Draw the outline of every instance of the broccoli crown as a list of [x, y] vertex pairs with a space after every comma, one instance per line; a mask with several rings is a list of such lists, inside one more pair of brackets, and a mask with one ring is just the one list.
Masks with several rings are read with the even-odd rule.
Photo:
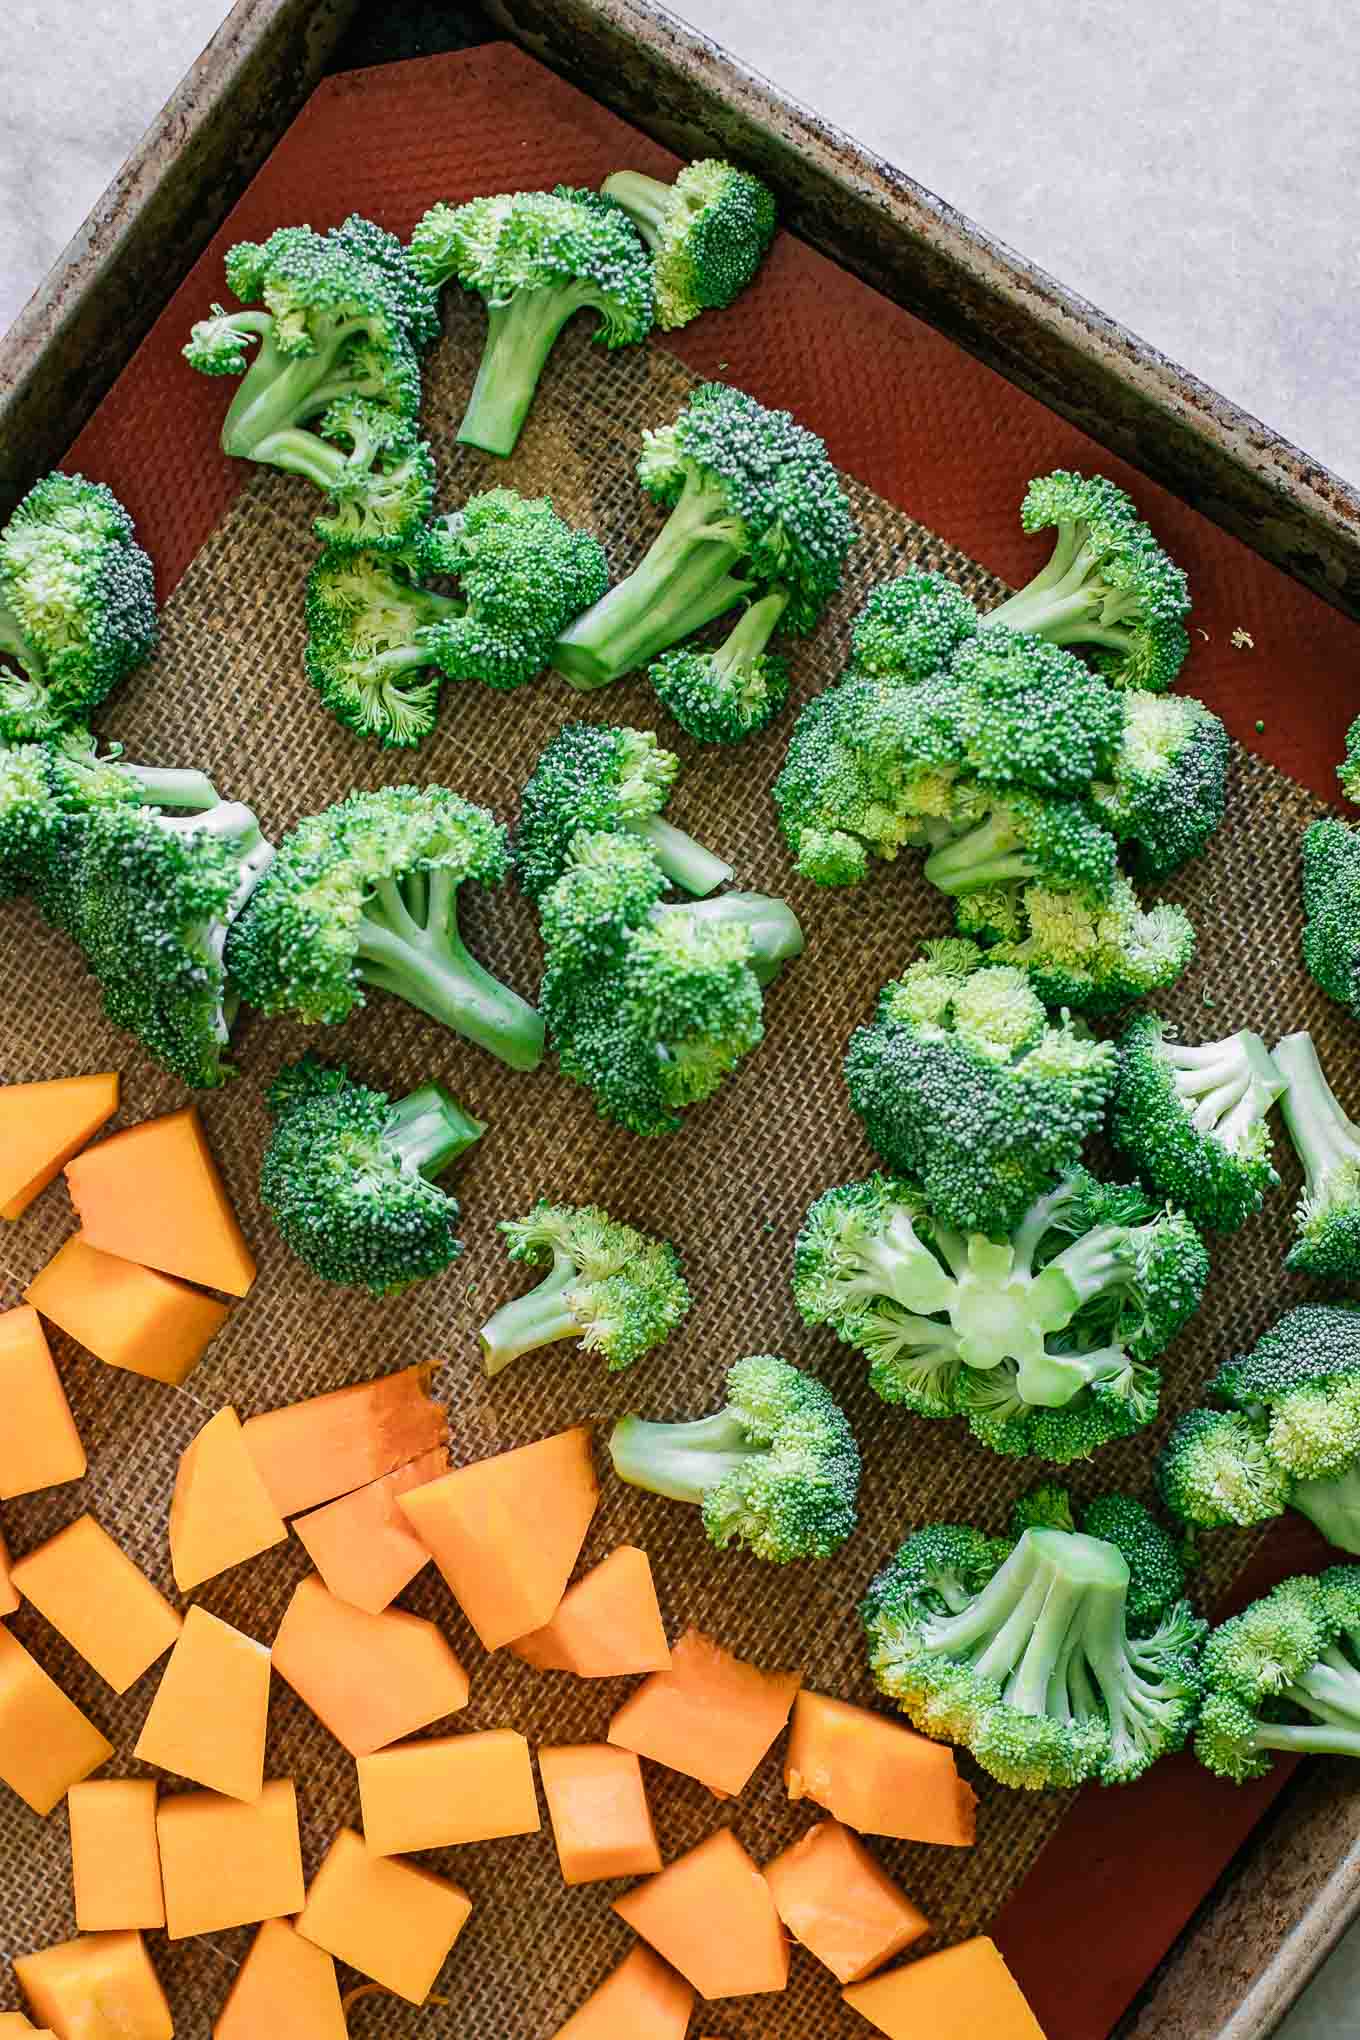
[[1346, 752], [1342, 763], [1337, 769], [1337, 774], [1344, 797], [1353, 802], [1360, 801], [1360, 716], [1348, 728], [1346, 739]]
[[876, 585], [852, 625], [853, 668], [865, 674], [914, 682], [924, 680], [950, 665], [957, 651], [979, 628], [977, 614], [966, 593], [945, 575], [932, 571], [917, 571]]
[[1220, 1233], [1234, 1231], [1262, 1208], [1265, 1193], [1279, 1184], [1266, 1114], [1285, 1088], [1285, 1079], [1259, 1036], [1246, 1030], [1220, 1041], [1193, 1046], [1176, 1041], [1158, 1015], [1138, 1015], [1122, 1033], [1110, 1118], [1111, 1139], [1153, 1189], [1175, 1202], [1199, 1224]]
[[951, 939], [924, 944], [922, 956], [880, 994], [875, 1021], [852, 1034], [844, 1066], [849, 1094], [872, 1145], [894, 1171], [920, 1181], [927, 1203], [943, 1224], [967, 1231], [1006, 1232], [1053, 1178], [1075, 1163], [1086, 1138], [1098, 1129], [1115, 1068], [1115, 1047], [1090, 1037], [1067, 1019], [1052, 1023], [1023, 970], [989, 963], [974, 943]]
[[1093, 1015], [1114, 1013], [1137, 998], [1174, 984], [1191, 962], [1195, 943], [1194, 930], [1182, 907], [1163, 901], [1144, 911], [1130, 881], [1117, 875], [1107, 902], [1099, 906], [1073, 887], [1018, 882], [967, 894], [958, 900], [955, 919], [960, 933], [992, 944], [990, 959], [1026, 968], [1036, 991], [1046, 1004]]
[[650, 667], [647, 675], [660, 700], [687, 733], [700, 742], [736, 743], [764, 728], [781, 708], [789, 690], [788, 660], [766, 649], [787, 604], [783, 592], [777, 589], [746, 609], [721, 645], [713, 649], [675, 648]]
[[1038, 637], [995, 625], [964, 641], [953, 658], [949, 673], [959, 696], [958, 725], [961, 761], [972, 774], [996, 784], [1061, 796], [1085, 794], [1091, 781], [1115, 759], [1125, 726], [1125, 707], [1118, 694], [1068, 653]]
[[761, 180], [723, 160], [710, 158], [690, 162], [670, 184], [633, 172], [617, 172], [605, 180], [601, 194], [623, 207], [652, 251], [657, 323], [666, 330], [683, 327], [706, 310], [726, 307], [750, 284], [775, 232], [776, 212], [773, 194]]
[[1270, 1771], [1273, 1751], [1360, 1756], [1360, 1567], [1338, 1565], [1317, 1575], [1290, 1578], [1212, 1631], [1202, 1654], [1205, 1694], [1195, 1741], [1196, 1756], [1215, 1774], [1239, 1783]]
[[615, 1472], [628, 1484], [701, 1507], [706, 1534], [719, 1550], [738, 1542], [759, 1558], [776, 1563], [832, 1556], [854, 1530], [862, 1459], [850, 1425], [824, 1385], [775, 1355], [740, 1358], [726, 1374], [726, 1405], [713, 1416], [688, 1423], [650, 1423], [630, 1415], [616, 1425], [609, 1441]]
[[1070, 1493], [1066, 1488], [1055, 1482], [1047, 1482], [1039, 1485], [1017, 1499], [1011, 1510], [1009, 1528], [1012, 1542], [1016, 1540], [1028, 1529], [1040, 1527], [1074, 1532], [1078, 1527]]
[[525, 1218], [499, 1222], [511, 1259], [549, 1270], [539, 1286], [497, 1310], [480, 1331], [485, 1369], [493, 1375], [524, 1354], [563, 1340], [576, 1339], [584, 1350], [602, 1354], [610, 1371], [622, 1370], [665, 1341], [688, 1314], [691, 1299], [674, 1246], [613, 1218], [601, 1208], [554, 1205], [544, 1198]]
[[1307, 968], [1324, 991], [1360, 1017], [1360, 833], [1334, 817], [1322, 817], [1308, 826], [1302, 838], [1302, 871], [1305, 920], [1302, 951]]
[[1360, 1280], [1360, 1129], [1346, 1116], [1327, 1082], [1310, 1035], [1305, 1031], [1285, 1036], [1277, 1045], [1274, 1058], [1287, 1086], [1281, 1106], [1286, 1126], [1305, 1172], [1304, 1190], [1294, 1215], [1297, 1237], [1285, 1264], [1327, 1282]]
[[1091, 1778], [1109, 1784], [1130, 1782], [1189, 1738], [1202, 1687], [1199, 1659], [1206, 1626], [1183, 1599], [1159, 1599], [1171, 1582], [1145, 1554], [1155, 1540], [1155, 1525], [1140, 1533], [1128, 1502], [1114, 1520], [1145, 1568], [1137, 1580], [1121, 1544], [1087, 1531], [1045, 1526], [1024, 1528], [1012, 1545], [966, 1526], [934, 1525], [909, 1537], [871, 1585], [861, 1608], [875, 1683], [930, 1737], [964, 1744], [989, 1773], [1005, 1784], [1031, 1790], [1071, 1787]]
[[1269, 1454], [1264, 1420], [1251, 1413], [1196, 1408], [1177, 1421], [1158, 1460], [1158, 1487], [1167, 1506], [1180, 1520], [1206, 1529], [1234, 1524], [1245, 1526], [1267, 1521], [1282, 1513], [1289, 1501], [1290, 1479]]
[[152, 562], [135, 540], [132, 518], [104, 485], [57, 471], [37, 483], [21, 500], [0, 536], [0, 744], [19, 745], [48, 738], [80, 719], [150, 655], [158, 638]]
[[1121, 842], [1132, 847], [1132, 872], [1141, 879], [1158, 881], [1200, 853], [1224, 817], [1230, 744], [1223, 722], [1199, 701], [1184, 695], [1158, 695], [1130, 690], [1123, 695], [1126, 715], [1122, 740], [1108, 778], [1091, 786], [1090, 797], [1104, 823]]
[[393, 1294], [444, 1269], [461, 1251], [457, 1235], [459, 1205], [433, 1182], [485, 1129], [467, 1116], [443, 1088], [430, 1083], [399, 1102], [352, 1079], [344, 1067], [330, 1066], [310, 1054], [281, 1070], [266, 1096], [274, 1127], [264, 1155], [260, 1182], [262, 1203], [288, 1246], [321, 1280], [364, 1288], [375, 1297]]
[[51, 793], [49, 777], [49, 746], [40, 742], [0, 747], [0, 899], [10, 898], [26, 890], [51, 862], [58, 826], [58, 811]]

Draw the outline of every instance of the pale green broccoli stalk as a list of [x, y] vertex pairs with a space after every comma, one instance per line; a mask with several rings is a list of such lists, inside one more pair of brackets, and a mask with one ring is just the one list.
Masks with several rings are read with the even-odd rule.
[[1324, 991], [1360, 1017], [1360, 832], [1330, 815], [1310, 824], [1302, 837], [1302, 873], [1305, 920], [1303, 954], [1306, 967]]
[[1130, 847], [1133, 874], [1141, 879], [1158, 881], [1201, 853], [1224, 817], [1230, 744], [1223, 722], [1199, 701], [1184, 695], [1156, 695], [1129, 689], [1124, 695], [1125, 730], [1108, 780], [1099, 780], [1090, 787], [1090, 798], [1100, 818], [1121, 843]]
[[1238, 1783], [1269, 1773], [1274, 1753], [1360, 1756], [1360, 1567], [1338, 1565], [1319, 1574], [1288, 1579], [1213, 1630], [1202, 1654], [1205, 1691], [1194, 1747], [1197, 1757], [1214, 1774]]
[[1345, 798], [1353, 802], [1360, 802], [1360, 717], [1357, 717], [1347, 730], [1345, 758], [1336, 771]]
[[1190, 964], [1195, 948], [1194, 929], [1182, 907], [1161, 901], [1144, 910], [1130, 881], [1117, 876], [1107, 903], [1095, 906], [1081, 890], [1033, 882], [967, 893], [957, 901], [956, 922], [959, 933], [990, 945], [989, 958], [1025, 969], [1044, 1004], [1092, 1015], [1113, 1014], [1136, 999], [1174, 984]]
[[721, 159], [691, 161], [671, 183], [631, 171], [614, 172], [601, 187], [602, 195], [623, 207], [652, 253], [657, 325], [668, 331], [683, 327], [706, 310], [726, 308], [750, 283], [775, 233], [776, 212], [773, 194], [761, 180]]
[[876, 585], [852, 625], [852, 669], [866, 675], [917, 682], [949, 667], [960, 646], [980, 629], [976, 609], [960, 587], [945, 575], [931, 571], [916, 571]]
[[687, 1315], [691, 1300], [675, 1247], [613, 1218], [601, 1208], [554, 1205], [544, 1198], [524, 1219], [500, 1222], [511, 1260], [549, 1268], [545, 1278], [530, 1292], [503, 1305], [486, 1321], [479, 1334], [485, 1371], [491, 1377], [522, 1356], [566, 1340], [577, 1340], [584, 1351], [602, 1354], [610, 1371], [623, 1370], [668, 1339]]
[[727, 1371], [725, 1407], [710, 1417], [688, 1422], [646, 1422], [633, 1415], [620, 1420], [610, 1436], [610, 1452], [616, 1474], [630, 1485], [701, 1508], [705, 1532], [719, 1550], [736, 1542], [761, 1559], [777, 1563], [832, 1556], [855, 1530], [861, 1458], [850, 1424], [823, 1384], [775, 1355], [741, 1358]]
[[649, 667], [647, 676], [660, 701], [685, 732], [699, 742], [734, 744], [764, 729], [783, 706], [789, 687], [788, 661], [766, 649], [788, 603], [783, 591], [773, 591], [745, 609], [728, 635], [716, 648], [679, 647], [668, 652]]
[[1311, 1036], [1305, 1031], [1287, 1035], [1276, 1045], [1275, 1060], [1287, 1086], [1281, 1105], [1286, 1127], [1305, 1173], [1304, 1191], [1295, 1212], [1296, 1243], [1286, 1258], [1286, 1266], [1326, 1281], [1360, 1281], [1360, 1129], [1343, 1112], [1324, 1075]]

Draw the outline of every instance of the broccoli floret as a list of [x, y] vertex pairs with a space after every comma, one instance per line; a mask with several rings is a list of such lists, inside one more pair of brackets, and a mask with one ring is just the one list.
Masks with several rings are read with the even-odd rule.
[[1336, 770], [1344, 797], [1353, 802], [1360, 802], [1360, 716], [1348, 728], [1346, 739], [1346, 752], [1342, 763]]
[[693, 1422], [655, 1423], [628, 1416], [615, 1425], [609, 1444], [615, 1472], [628, 1484], [701, 1508], [708, 1539], [721, 1550], [736, 1541], [759, 1558], [776, 1563], [832, 1556], [855, 1530], [861, 1458], [849, 1423], [823, 1384], [774, 1355], [741, 1358], [727, 1371], [725, 1407], [713, 1415]]
[[655, 320], [652, 266], [645, 246], [622, 208], [593, 191], [560, 186], [553, 190], [480, 197], [458, 207], [438, 203], [417, 223], [409, 249], [413, 266], [436, 290], [452, 278], [485, 301], [489, 327], [476, 382], [457, 435], [460, 441], [504, 458], [513, 451], [554, 343], [566, 322], [580, 310], [598, 313], [597, 339], [611, 349], [643, 341]]
[[[967, 1526], [934, 1525], [909, 1537], [870, 1588], [861, 1610], [874, 1680], [923, 1734], [968, 1746], [981, 1766], [1004, 1784], [1032, 1790], [1069, 1788], [1091, 1778], [1110, 1785], [1132, 1782], [1161, 1757], [1183, 1747], [1193, 1726], [1202, 1683], [1198, 1660], [1206, 1627], [1182, 1598], [1164, 1605], [1154, 1626], [1148, 1627], [1149, 1579], [1136, 1580], [1120, 1545], [1092, 1533], [1053, 1527], [1026, 1527], [1011, 1547]], [[1137, 1504], [1122, 1501], [1118, 1527], [1130, 1537]], [[1154, 1541], [1157, 1527], [1148, 1519], [1146, 1541]]]
[[726, 308], [750, 283], [775, 234], [776, 212], [773, 194], [761, 180], [721, 159], [708, 158], [689, 163], [671, 183], [631, 171], [615, 172], [601, 186], [602, 195], [623, 207], [652, 253], [657, 325], [668, 331], [683, 327], [706, 310]]
[[1288, 1504], [1290, 1479], [1268, 1452], [1266, 1419], [1249, 1412], [1195, 1409], [1177, 1421], [1158, 1461], [1158, 1483], [1166, 1505], [1181, 1521], [1203, 1528], [1256, 1525], [1280, 1515]]
[[548, 1264], [548, 1273], [535, 1289], [497, 1309], [479, 1333], [486, 1374], [493, 1376], [520, 1357], [562, 1340], [578, 1340], [584, 1351], [601, 1353], [610, 1371], [624, 1369], [665, 1341], [683, 1320], [692, 1302], [677, 1252], [669, 1242], [645, 1234], [598, 1208], [555, 1205], [544, 1199], [523, 1219], [499, 1222], [511, 1259], [536, 1267]]
[[434, 1181], [486, 1130], [440, 1086], [430, 1082], [398, 1102], [351, 1079], [345, 1067], [330, 1067], [310, 1053], [280, 1071], [265, 1099], [274, 1122], [260, 1174], [261, 1201], [291, 1251], [322, 1280], [363, 1288], [376, 1297], [392, 1295], [445, 1269], [462, 1250], [457, 1235], [459, 1204]]
[[1183, 1208], [1196, 1223], [1217, 1232], [1232, 1232], [1262, 1208], [1265, 1193], [1278, 1185], [1267, 1115], [1288, 1081], [1258, 1034], [1245, 1029], [1223, 1040], [1191, 1046], [1174, 1038], [1158, 1015], [1142, 1013], [1131, 1022], [1120, 1039], [1118, 1070], [1111, 1102], [1110, 1131], [1114, 1145], [1134, 1163], [1147, 1184]]
[[1021, 511], [1021, 525], [1028, 534], [1052, 528], [1057, 536], [1049, 562], [1025, 587], [983, 618], [985, 627], [998, 625], [1042, 635], [1056, 645], [1079, 645], [1089, 651], [1097, 667], [1116, 685], [1157, 693], [1170, 689], [1189, 650], [1183, 620], [1190, 607], [1184, 572], [1173, 564], [1123, 491], [1103, 477], [1058, 471], [1030, 482]]
[[1302, 837], [1302, 876], [1305, 919], [1303, 954], [1306, 966], [1321, 988], [1360, 1018], [1360, 832], [1334, 817], [1324, 817], [1310, 824]]
[[699, 742], [734, 744], [764, 729], [783, 705], [789, 690], [788, 661], [766, 649], [787, 604], [783, 592], [775, 591], [748, 607], [723, 642], [714, 649], [683, 647], [669, 651], [648, 668], [648, 678], [660, 700], [683, 730]]
[[1285, 1036], [1276, 1046], [1275, 1059], [1286, 1085], [1281, 1108], [1286, 1126], [1305, 1173], [1304, 1191], [1294, 1215], [1298, 1237], [1285, 1265], [1325, 1281], [1354, 1281], [1360, 1278], [1360, 1129], [1344, 1114], [1323, 1073], [1312, 1038], [1306, 1031]]
[[968, 808], [981, 811], [981, 819], [968, 818], [968, 825], [933, 850], [925, 863], [925, 877], [950, 898], [1035, 879], [1071, 888], [1096, 907], [1109, 899], [1115, 881], [1117, 848], [1114, 838], [1077, 802], [1051, 799], [979, 785], [973, 789]]
[[1095, 905], [1077, 889], [1036, 883], [1018, 884], [967, 894], [956, 903], [958, 933], [991, 943], [990, 960], [1012, 963], [1028, 971], [1038, 996], [1048, 1005], [1094, 1015], [1114, 1013], [1136, 999], [1174, 984], [1191, 962], [1195, 944], [1194, 929], [1181, 906], [1163, 901], [1144, 911], [1130, 882], [1118, 875], [1105, 905]]
[[1126, 707], [1118, 694], [1074, 656], [1035, 636], [994, 626], [963, 642], [950, 664], [949, 677], [957, 698], [957, 736], [960, 765], [974, 776], [997, 785], [1062, 797], [1085, 796], [1092, 780], [1113, 764], [1125, 729]]
[[1360, 1567], [1338, 1565], [1314, 1577], [1296, 1575], [1211, 1631], [1202, 1656], [1205, 1693], [1194, 1746], [1197, 1757], [1212, 1772], [1239, 1784], [1271, 1770], [1273, 1751], [1360, 1756]]
[[39, 742], [12, 746], [0, 746], [0, 901], [25, 892], [50, 856], [56, 815], [49, 788], [47, 746]]
[[150, 558], [135, 541], [132, 518], [104, 485], [58, 472], [43, 478], [23, 497], [0, 536], [0, 744], [15, 745], [42, 740], [83, 719], [122, 680], [149, 657], [158, 639], [153, 572]]
[[545, 747], [524, 789], [514, 841], [515, 872], [523, 892], [539, 901], [565, 870], [573, 840], [580, 833], [624, 833], [646, 843], [667, 879], [695, 896], [709, 894], [732, 877], [732, 867], [661, 816], [680, 766], [675, 754], [659, 746], [652, 732], [578, 723], [564, 726]]
[[949, 666], [960, 646], [980, 628], [972, 602], [950, 578], [933, 571], [917, 571], [880, 584], [873, 589], [852, 626], [853, 669], [868, 675], [917, 682]]
[[842, 564], [858, 532], [845, 494], [822, 441], [785, 412], [769, 410], [739, 390], [714, 382], [700, 387], [672, 425], [645, 432], [637, 474], [644, 490], [672, 513], [638, 567], [560, 636], [553, 664], [579, 689], [598, 688], [651, 661], [755, 593], [780, 591], [785, 599], [781, 626], [797, 634], [809, 633], [839, 586]]
[[1053, 1178], [1076, 1163], [1084, 1140], [1100, 1126], [1117, 1053], [1064, 1018], [1053, 1024], [1022, 970], [989, 963], [975, 944], [954, 939], [924, 944], [922, 956], [880, 994], [875, 1021], [852, 1034], [844, 1067], [850, 1098], [872, 1145], [894, 1171], [920, 1181], [928, 1204], [944, 1224], [965, 1230], [1006, 1232]]
[[284, 839], [275, 862], [231, 934], [228, 957], [232, 977], [244, 997], [265, 1014], [289, 1013], [307, 1024], [337, 1024], [364, 1003], [367, 986], [391, 993], [516, 1069], [531, 1070], [542, 1060], [544, 1032], [539, 1014], [470, 956], [457, 926], [458, 891], [466, 881], [494, 885], [507, 875], [506, 830], [485, 810], [444, 787], [399, 785], [358, 793], [299, 823]]
[[1008, 1522], [1011, 1538], [1016, 1541], [1029, 1528], [1046, 1528], [1073, 1532], [1078, 1528], [1069, 1490], [1055, 1483], [1043, 1483], [1016, 1500]]
[[1132, 872], [1145, 881], [1162, 879], [1200, 853], [1224, 817], [1230, 744], [1222, 721], [1195, 698], [1181, 695], [1158, 695], [1131, 690], [1123, 696], [1126, 714], [1123, 737], [1108, 780], [1093, 784], [1089, 795], [1100, 817], [1120, 842], [1132, 846]]

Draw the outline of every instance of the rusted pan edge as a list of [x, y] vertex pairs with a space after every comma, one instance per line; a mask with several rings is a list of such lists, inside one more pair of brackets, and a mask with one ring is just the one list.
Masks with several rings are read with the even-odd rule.
[[786, 225], [1101, 441], [1346, 612], [1360, 616], [1360, 493], [1095, 308], [1000, 244], [938, 198], [825, 122], [650, 0], [482, 0], [494, 21], [564, 75], [679, 150], [718, 149], [761, 169], [782, 192]]

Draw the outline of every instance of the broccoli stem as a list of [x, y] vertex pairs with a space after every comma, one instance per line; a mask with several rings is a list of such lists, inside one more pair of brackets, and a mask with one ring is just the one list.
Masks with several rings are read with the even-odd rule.
[[[1305, 1172], [1307, 1196], [1314, 1197], [1334, 1170], [1344, 1162], [1360, 1160], [1360, 1129], [1344, 1114], [1322, 1070], [1312, 1038], [1305, 1030], [1285, 1036], [1275, 1047], [1274, 1060], [1286, 1083], [1280, 1107], [1290, 1136]], [[1360, 1550], [1360, 1544], [1343, 1548]]]
[[1101, 579], [1088, 579], [1099, 570], [1099, 553], [1089, 545], [1087, 528], [1081, 524], [1059, 525], [1057, 539], [1047, 565], [1021, 589], [985, 616], [986, 627], [999, 626], [1044, 636], [1051, 642], [1091, 641], [1091, 626], [1111, 620], [1107, 608], [1118, 600], [1114, 591]]
[[458, 441], [504, 458], [513, 452], [552, 347], [567, 320], [596, 301], [593, 286], [581, 283], [559, 289], [519, 291], [504, 303], [488, 303], [488, 332], [474, 387], [457, 434]]
[[1114, 1380], [1128, 1371], [1130, 1364], [1128, 1353], [1123, 1347], [1113, 1345], [1081, 1353], [1050, 1353], [1045, 1350], [1029, 1353], [1020, 1359], [1016, 1379], [1017, 1391], [1026, 1405], [1049, 1408], [1063, 1408], [1094, 1382]]
[[650, 845], [663, 872], [670, 881], [698, 898], [711, 893], [734, 876], [732, 866], [709, 851], [695, 839], [658, 815], [630, 824], [630, 830], [644, 839]]
[[783, 616], [790, 598], [787, 590], [777, 587], [746, 607], [729, 633], [713, 653], [712, 662], [716, 674], [724, 678], [763, 655]]
[[1093, 1603], [1109, 1601], [1108, 1621], [1122, 1620], [1129, 1579], [1127, 1563], [1111, 1544], [1077, 1533], [1028, 1529], [987, 1585], [961, 1613], [933, 1618], [922, 1626], [922, 1640], [928, 1650], [967, 1663], [975, 1675], [996, 1680], [1008, 1705], [1033, 1716], [1066, 1711], [1074, 1683], [1080, 1693], [1085, 1637], [1093, 1621]]
[[[284, 465], [286, 461], [264, 451], [264, 444], [326, 409], [341, 396], [371, 394], [367, 384], [357, 384], [352, 376], [334, 373], [339, 356], [350, 340], [371, 330], [369, 322], [358, 319], [335, 327], [322, 345], [306, 355], [281, 352], [275, 336], [275, 320], [267, 313], [246, 313], [232, 317], [235, 330], [259, 334], [261, 343], [235, 393], [223, 423], [220, 445], [226, 454]], [[297, 438], [312, 441], [314, 436], [298, 434]], [[290, 471], [307, 473], [302, 467]]]
[[431, 1083], [421, 1087], [392, 1106], [382, 1133], [383, 1146], [398, 1158], [403, 1168], [433, 1181], [486, 1132], [486, 1124], [472, 1117], [441, 1086]]
[[626, 210], [647, 246], [654, 253], [658, 245], [666, 216], [674, 197], [673, 187], [667, 183], [630, 170], [610, 174], [601, 187], [601, 195], [614, 200]]
[[1064, 1329], [1078, 1311], [1105, 1293], [1116, 1293], [1125, 1286], [1136, 1259], [1140, 1234], [1154, 1230], [1155, 1220], [1142, 1228], [1113, 1224], [1098, 1227], [1070, 1244], [1034, 1278], [1029, 1291], [1029, 1308], [1033, 1321], [1048, 1333]]
[[1191, 1110], [1192, 1123], [1198, 1132], [1215, 1133], [1232, 1152], [1239, 1148], [1285, 1088], [1287, 1080], [1259, 1035], [1245, 1029], [1223, 1041], [1192, 1046], [1165, 1040], [1160, 1051], [1173, 1068], [1176, 1091]]
[[143, 788], [148, 804], [159, 808], [203, 812], [216, 806], [219, 799], [217, 791], [204, 773], [191, 769], [157, 768], [123, 763], [121, 768]]
[[745, 1425], [726, 1409], [704, 1419], [681, 1423], [656, 1423], [629, 1416], [617, 1423], [610, 1437], [610, 1452], [616, 1474], [628, 1484], [677, 1501], [701, 1504], [708, 1490], [767, 1449], [751, 1443]]
[[762, 988], [773, 982], [785, 963], [802, 954], [806, 942], [800, 925], [791, 908], [783, 900], [752, 893], [729, 893], [716, 898], [677, 904], [663, 904], [655, 910], [659, 913], [683, 912], [700, 921], [738, 923], [746, 929], [752, 943], [751, 968]]
[[[1292, 1723], [1258, 1719], [1252, 1741], [1257, 1749], [1360, 1755], [1360, 1670], [1337, 1641], [1295, 1681], [1284, 1688], [1280, 1697], [1313, 1718], [1307, 1723]], [[1355, 1649], [1354, 1632], [1345, 1632], [1348, 1643]]]
[[506, 1303], [489, 1318], [478, 1335], [481, 1343], [484, 1369], [488, 1376], [496, 1375], [517, 1358], [551, 1344], [580, 1336], [581, 1326], [565, 1298], [578, 1279], [578, 1270], [572, 1258], [554, 1249], [552, 1267], [544, 1280], [526, 1295]]
[[1025, 849], [1013, 815], [999, 808], [974, 828], [935, 849], [923, 867], [926, 880], [950, 897], [990, 887], [1036, 877], [1038, 868]]
[[1335, 1479], [1296, 1481], [1290, 1492], [1290, 1505], [1310, 1520], [1327, 1541], [1338, 1549], [1360, 1556], [1360, 1463]]

